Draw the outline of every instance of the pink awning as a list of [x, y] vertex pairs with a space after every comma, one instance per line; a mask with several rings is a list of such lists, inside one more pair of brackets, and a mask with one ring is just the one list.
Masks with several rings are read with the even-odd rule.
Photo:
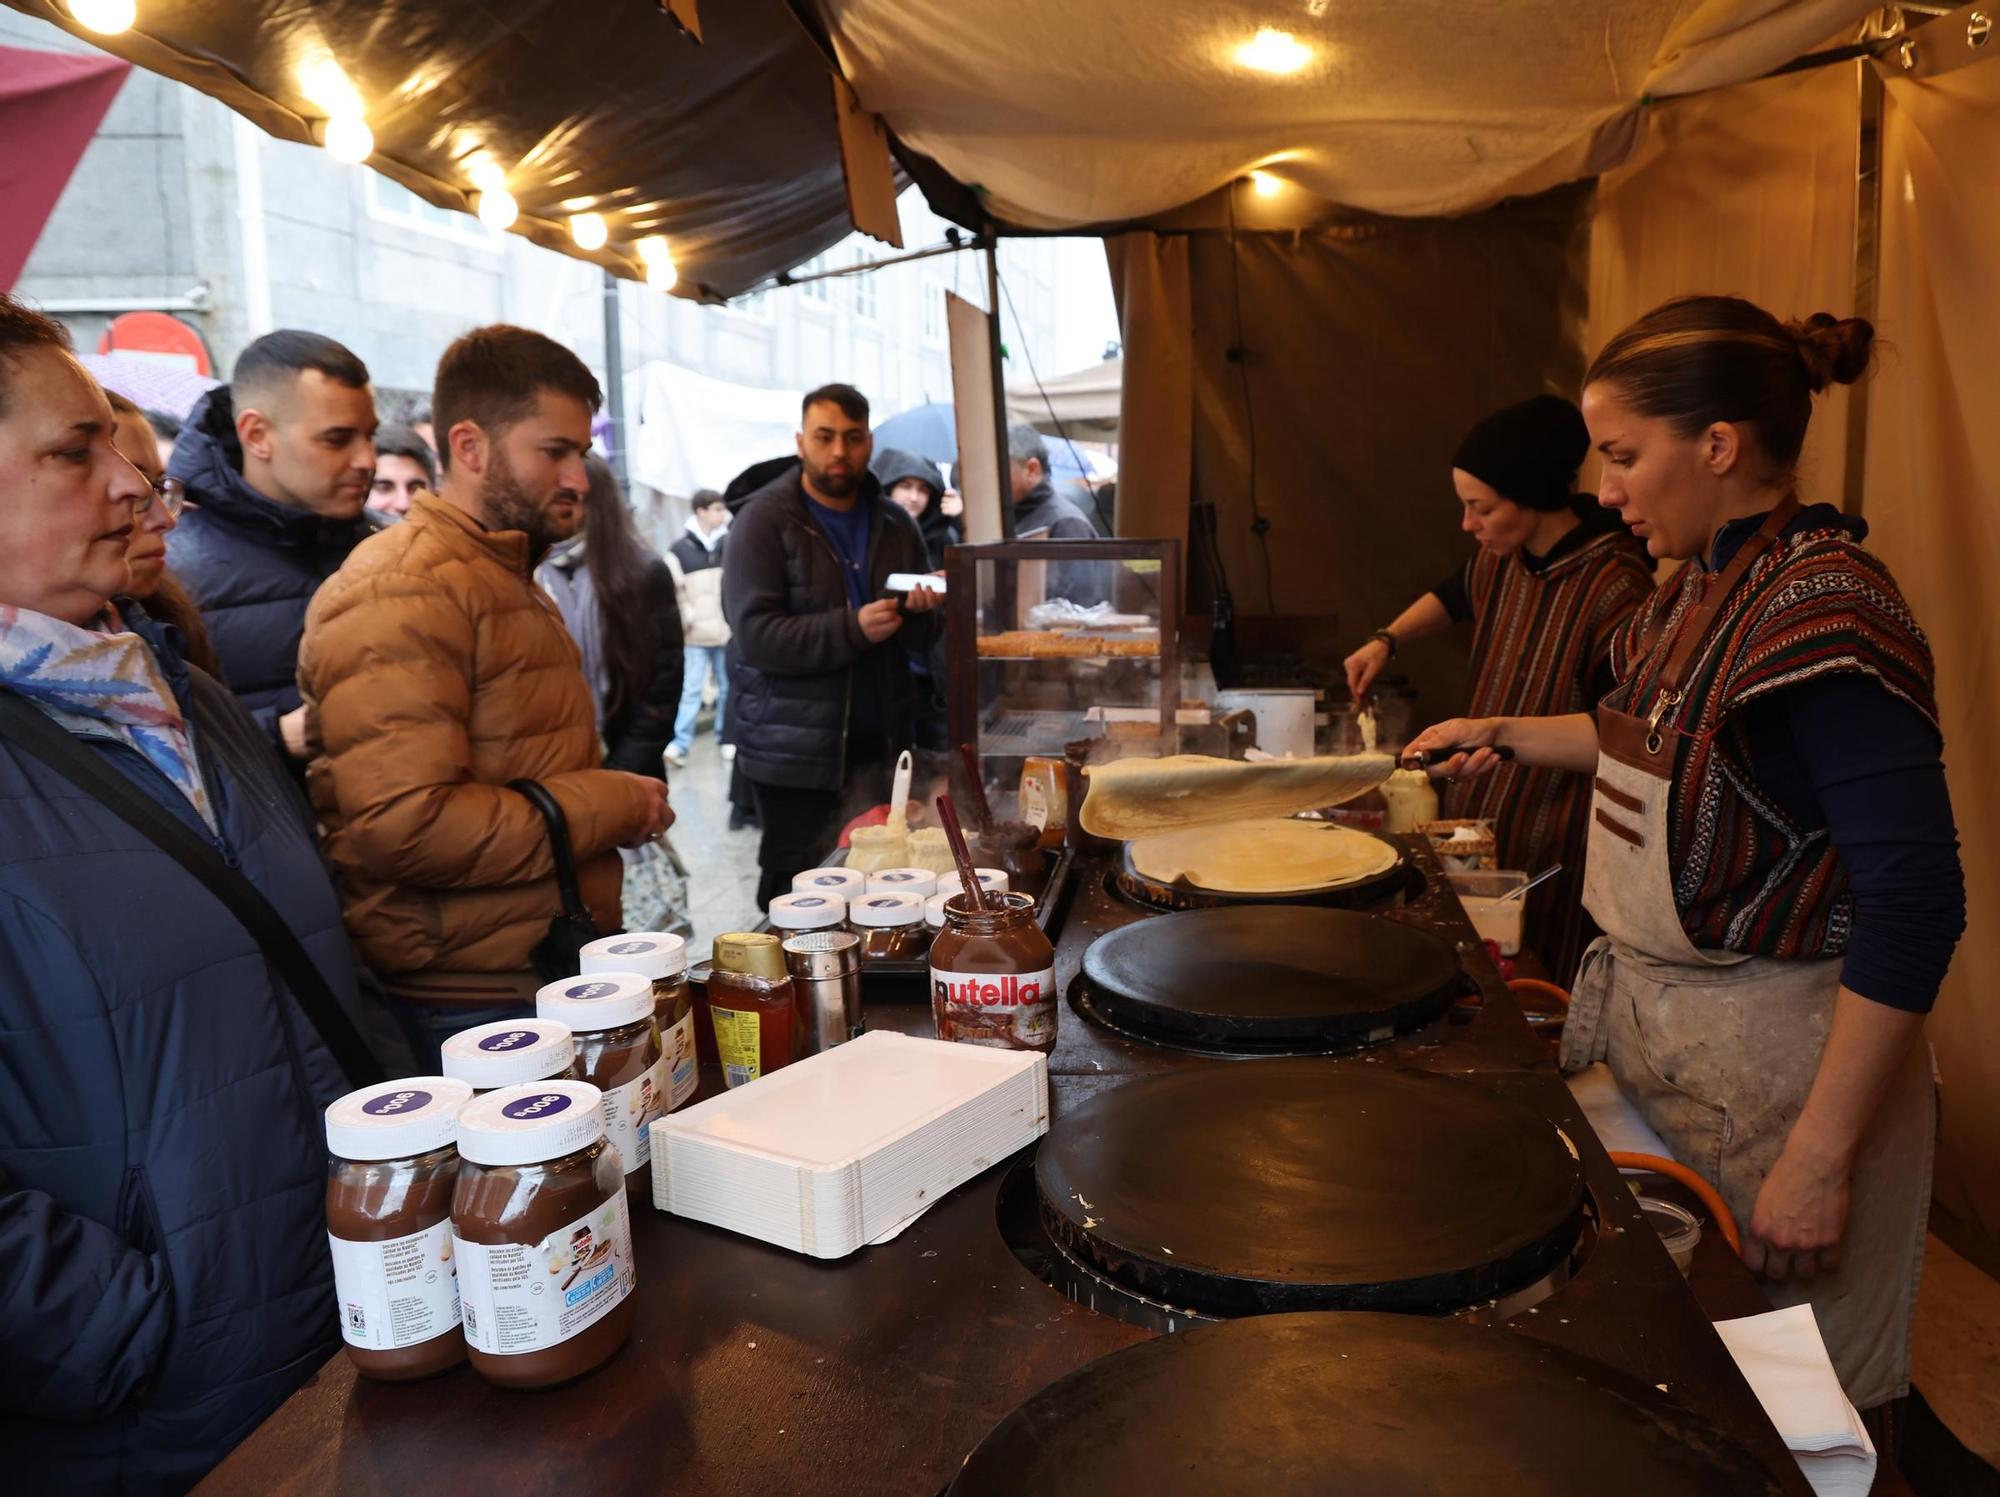
[[0, 137], [8, 146], [0, 155], [0, 288], [12, 289], [63, 189], [132, 65], [124, 60], [98, 53], [75, 55], [0, 46]]

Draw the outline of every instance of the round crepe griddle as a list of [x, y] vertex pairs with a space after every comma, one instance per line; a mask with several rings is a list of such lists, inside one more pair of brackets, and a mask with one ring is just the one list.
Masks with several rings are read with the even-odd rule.
[[1234, 1316], [1312, 1309], [1375, 1309], [1425, 1313], [1451, 1312], [1525, 1288], [1561, 1265], [1580, 1235], [1585, 1191], [1582, 1164], [1554, 1122], [1473, 1082], [1429, 1073], [1388, 1072], [1322, 1060], [1282, 1059], [1203, 1067], [1120, 1085], [1057, 1119], [1037, 1152], [1036, 1177], [1043, 1222], [1059, 1246], [1107, 1277], [1152, 1299], [1211, 1315]]
[[1092, 1002], [1110, 1022], [1170, 1041], [1251, 1051], [1291, 1048], [1344, 1048], [1362, 1045], [1428, 1024], [1447, 1008], [1463, 987], [1462, 965], [1451, 941], [1409, 925], [1349, 911], [1280, 905], [1254, 905], [1176, 913], [1127, 925], [1094, 941], [1081, 964]]
[[1042, 1390], [987, 1434], [948, 1489], [949, 1497], [1095, 1497], [1135, 1491], [1151, 1497], [1212, 1497], [1223, 1491], [1286, 1497], [1339, 1493], [1386, 1497], [1461, 1491], [1488, 1497], [1564, 1497], [1614, 1489], [1624, 1497], [1710, 1497], [1718, 1492], [1762, 1497], [1785, 1490], [1754, 1457], [1667, 1395], [1624, 1373], [1506, 1329], [1374, 1314], [1291, 1314], [1234, 1321], [1147, 1341], [1102, 1358]]

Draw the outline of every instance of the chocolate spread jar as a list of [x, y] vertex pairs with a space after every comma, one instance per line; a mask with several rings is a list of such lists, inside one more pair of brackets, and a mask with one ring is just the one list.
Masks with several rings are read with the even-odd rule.
[[850, 903], [848, 912], [850, 924], [862, 940], [861, 955], [864, 962], [921, 958], [929, 941], [929, 931], [924, 920], [924, 899], [914, 894], [898, 893], [869, 894]]
[[969, 897], [961, 892], [944, 902], [945, 926], [933, 940], [929, 960], [933, 1007], [938, 1038], [1011, 1049], [1052, 1051], [1056, 1040], [1058, 1009], [1052, 943], [1034, 921], [1034, 900], [1023, 894], [988, 894], [986, 911], [975, 910]]
[[635, 972], [650, 978], [654, 997], [654, 1017], [667, 1063], [670, 1093], [665, 1110], [677, 1108], [692, 1100], [699, 1083], [693, 995], [688, 982], [686, 943], [681, 936], [660, 932], [636, 932], [600, 939], [582, 947], [580, 971], [592, 975], [609, 972]]
[[905, 893], [925, 900], [938, 892], [940, 881], [939, 875], [921, 867], [898, 867], [873, 872], [868, 877], [867, 893], [871, 894], [882, 893]]
[[794, 876], [791, 892], [830, 894], [848, 901], [860, 897], [867, 891], [868, 876], [860, 870], [846, 867], [824, 867], [806, 870]]
[[466, 1359], [449, 1214], [461, 1161], [455, 1145], [458, 1115], [473, 1095], [469, 1084], [444, 1077], [415, 1077], [364, 1088], [330, 1104], [324, 1121], [330, 1156], [325, 1208], [339, 1315], [347, 1354], [359, 1373], [378, 1380], [403, 1381], [435, 1375]]
[[443, 1074], [469, 1084], [476, 1093], [540, 1080], [577, 1079], [574, 1038], [566, 1025], [538, 1018], [501, 1021], [477, 1026], [447, 1037], [441, 1047]]
[[606, 1138], [599, 1091], [584, 1082], [552, 1082], [504, 1088], [471, 1101], [459, 1116], [460, 1174], [452, 1202], [451, 1228], [458, 1255], [466, 1348], [474, 1369], [497, 1386], [544, 1388], [579, 1378], [607, 1361], [629, 1337], [634, 1313], [635, 1274], [623, 1174]]
[[837, 894], [797, 891], [771, 899], [767, 908], [768, 922], [781, 940], [791, 935], [816, 931], [842, 931], [847, 929], [847, 901]]
[[643, 974], [620, 971], [577, 976], [544, 986], [537, 993], [537, 1016], [567, 1025], [575, 1036], [578, 1077], [600, 1090], [606, 1135], [626, 1174], [643, 1168], [650, 1160], [650, 1124], [668, 1110], [669, 1081], [660, 1034], [653, 1018], [654, 1004], [651, 979]]

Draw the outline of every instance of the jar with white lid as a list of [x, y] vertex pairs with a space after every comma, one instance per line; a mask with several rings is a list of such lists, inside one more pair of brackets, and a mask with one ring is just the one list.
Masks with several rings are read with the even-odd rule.
[[466, 1359], [449, 1213], [461, 1163], [456, 1144], [459, 1113], [473, 1098], [472, 1086], [453, 1078], [429, 1076], [406, 1078], [357, 1090], [333, 1102], [324, 1113], [329, 1160], [325, 1207], [339, 1319], [346, 1352], [358, 1373], [382, 1381], [406, 1381], [438, 1374]]
[[537, 992], [537, 1016], [566, 1024], [575, 1033], [578, 1077], [599, 1089], [606, 1134], [626, 1174], [638, 1170], [650, 1162], [650, 1123], [667, 1111], [668, 1077], [660, 1034], [654, 1020], [651, 978], [636, 972], [601, 972], [547, 984]]
[[[983, 890], [990, 894], [1002, 894], [1010, 892], [1011, 884], [1007, 873], [997, 868], [976, 867], [972, 872]], [[937, 893], [953, 895], [964, 891], [963, 881], [955, 869], [937, 876]]]
[[849, 904], [848, 921], [862, 940], [861, 953], [863, 961], [909, 959], [922, 956], [929, 946], [929, 933], [924, 920], [924, 899], [909, 893], [881, 893], [869, 895]]
[[534, 1389], [571, 1381], [607, 1361], [631, 1334], [636, 1280], [623, 1172], [606, 1136], [599, 1089], [583, 1082], [550, 1082], [501, 1089], [472, 1101], [459, 1116], [458, 1144], [463, 1163], [452, 1203], [452, 1232], [459, 1260], [466, 1346], [473, 1368], [497, 1385]]
[[668, 1111], [691, 1101], [699, 1086], [693, 995], [688, 981], [686, 941], [679, 935], [663, 932], [630, 932], [590, 942], [581, 949], [580, 973], [592, 975], [608, 972], [635, 972], [651, 978], [654, 1001], [654, 1013], [669, 1074]]
[[794, 876], [791, 891], [834, 895], [846, 900], [857, 898], [867, 892], [868, 876], [859, 869], [847, 867], [824, 867], [806, 870]]
[[446, 1076], [468, 1083], [476, 1094], [533, 1081], [579, 1079], [575, 1065], [575, 1043], [568, 1026], [545, 1018], [523, 1018], [480, 1025], [447, 1037], [441, 1045], [442, 1069]]
[[900, 893], [913, 895], [925, 900], [938, 892], [939, 876], [927, 869], [919, 867], [895, 867], [869, 873], [867, 888], [868, 894], [889, 893]]
[[826, 930], [842, 930], [847, 928], [847, 901], [838, 895], [798, 891], [771, 899], [766, 916], [773, 929], [782, 933], [781, 938], [794, 934]]

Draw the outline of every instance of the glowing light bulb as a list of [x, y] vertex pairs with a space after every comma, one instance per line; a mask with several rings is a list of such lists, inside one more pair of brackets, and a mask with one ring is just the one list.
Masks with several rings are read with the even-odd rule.
[[1275, 198], [1281, 193], [1285, 185], [1282, 179], [1263, 171], [1252, 171], [1249, 176], [1255, 195], [1264, 198]]
[[1234, 54], [1236, 61], [1246, 68], [1276, 75], [1286, 75], [1298, 72], [1310, 62], [1313, 56], [1313, 49], [1288, 32], [1271, 28], [1261, 28], [1250, 41], [1238, 45]]
[[68, 9], [77, 22], [87, 28], [100, 34], [113, 35], [127, 30], [136, 20], [136, 0], [69, 0]]
[[514, 197], [502, 186], [494, 186], [477, 193], [476, 212], [479, 220], [488, 228], [496, 232], [503, 232], [512, 226], [518, 217], [518, 205]]
[[329, 118], [320, 128], [321, 144], [335, 160], [350, 164], [364, 163], [374, 152], [374, 140], [372, 131], [364, 119], [358, 115], [345, 114]]
[[607, 224], [601, 215], [594, 213], [577, 213], [569, 219], [569, 230], [573, 241], [582, 251], [591, 252], [604, 248], [609, 237]]
[[473, 158], [468, 165], [468, 176], [474, 186], [484, 192], [505, 190], [506, 182], [505, 172], [493, 158], [482, 154]]
[[678, 281], [678, 269], [670, 255], [648, 260], [646, 264], [646, 278], [649, 285], [663, 292], [672, 290]]

